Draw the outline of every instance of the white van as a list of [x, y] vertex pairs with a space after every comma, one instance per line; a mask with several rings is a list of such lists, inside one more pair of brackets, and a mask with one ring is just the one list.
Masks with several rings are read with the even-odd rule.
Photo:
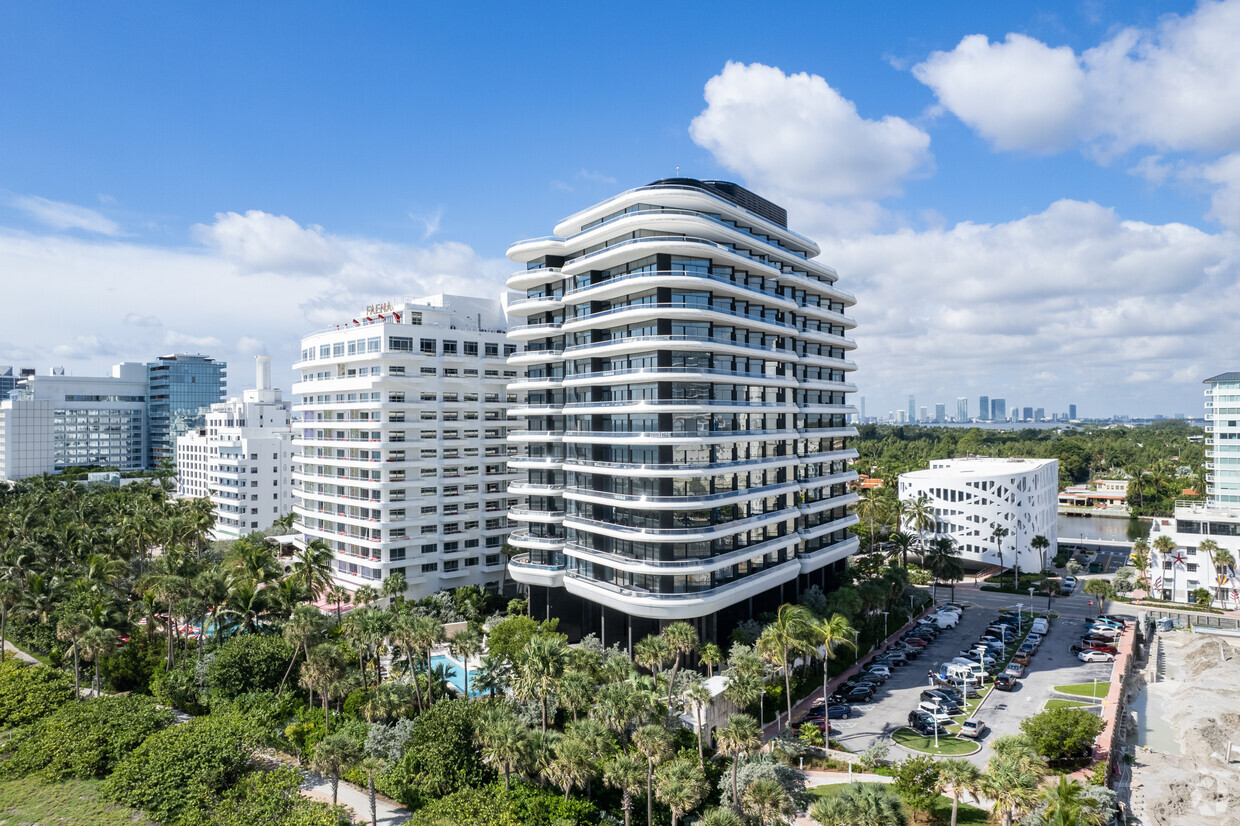
[[1046, 635], [1049, 629], [1049, 621], [1044, 617], [1038, 617], [1033, 620], [1030, 630], [1032, 632], [1044, 636]]
[[963, 664], [952, 662], [941, 664], [939, 672], [940, 678], [948, 680], [957, 680], [967, 683], [977, 684], [981, 681], [972, 667], [972, 664]]
[[929, 615], [929, 618], [934, 620], [937, 625], [940, 629], [950, 629], [955, 627], [959, 621], [959, 615], [954, 612], [948, 611]]
[[986, 673], [983, 664], [963, 658], [956, 658], [950, 661], [949, 665], [958, 665], [967, 668], [973, 676], [980, 680], [984, 679]]

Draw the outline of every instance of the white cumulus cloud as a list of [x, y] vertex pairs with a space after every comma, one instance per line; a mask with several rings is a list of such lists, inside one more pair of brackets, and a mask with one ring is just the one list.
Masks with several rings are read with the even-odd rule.
[[337, 272], [345, 259], [343, 252], [325, 236], [321, 226], [304, 227], [291, 218], [251, 209], [243, 214], [234, 212], [218, 213], [211, 225], [198, 224], [192, 229], [197, 239], [217, 249], [222, 256], [231, 261], [244, 273], [271, 273], [287, 275], [325, 275]]
[[874, 121], [860, 116], [855, 105], [820, 76], [806, 73], [788, 74], [773, 66], [730, 62], [705, 85], [706, 108], [692, 121], [689, 132], [694, 141], [711, 152], [719, 163], [743, 176], [756, 189], [789, 203], [808, 202], [840, 205], [856, 219], [856, 211], [865, 213], [859, 224], [870, 224], [880, 213], [873, 201], [901, 193], [905, 180], [927, 172], [933, 164], [928, 133], [899, 117], [886, 116]]

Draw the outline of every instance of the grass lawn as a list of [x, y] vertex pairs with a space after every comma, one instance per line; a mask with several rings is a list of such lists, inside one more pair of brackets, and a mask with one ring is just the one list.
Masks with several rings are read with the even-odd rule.
[[1046, 701], [1044, 705], [1044, 709], [1083, 707], [1094, 707], [1096, 704], [1086, 701], [1081, 701], [1069, 700], [1058, 698], [1053, 698]]
[[892, 734], [892, 739], [899, 745], [910, 750], [937, 755], [959, 755], [972, 754], [979, 750], [980, 746], [975, 743], [948, 735], [940, 734], [938, 738], [939, 747], [935, 749], [935, 738], [923, 736], [906, 727], [902, 727], [895, 730]]
[[[968, 804], [962, 800], [959, 805], [958, 814], [958, 826], [983, 826], [988, 823], [988, 811]], [[940, 796], [931, 810], [931, 817], [934, 822], [949, 823], [952, 803], [950, 797]], [[878, 784], [856, 783], [854, 784], [838, 784], [812, 787], [809, 791], [814, 797], [826, 797], [838, 794], [850, 786], [883, 785], [887, 784]], [[905, 807], [905, 811], [910, 823], [914, 822], [912, 812]]]
[[1099, 698], [1103, 698], [1108, 694], [1110, 682], [1099, 682], [1097, 683], [1087, 683], [1053, 686], [1054, 690], [1058, 692], [1077, 696]]
[[105, 802], [98, 798], [97, 791], [101, 781], [71, 781], [50, 783], [34, 777], [0, 782], [0, 824], [7, 826], [75, 826], [82, 823], [94, 826], [155, 826], [140, 811]]

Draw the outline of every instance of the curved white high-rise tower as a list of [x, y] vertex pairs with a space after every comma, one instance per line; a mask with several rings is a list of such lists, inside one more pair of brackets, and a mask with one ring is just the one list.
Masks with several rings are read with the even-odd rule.
[[509, 513], [515, 527], [509, 542], [522, 551], [510, 563], [510, 576], [529, 587], [534, 616], [560, 616], [562, 631], [602, 634], [605, 643], [639, 637], [670, 620], [693, 620], [705, 639], [725, 635], [736, 623], [794, 598], [796, 590], [815, 582], [827, 588], [858, 542], [845, 530], [857, 520], [848, 514], [850, 469], [849, 383], [853, 295], [837, 287], [835, 270], [813, 260], [818, 245], [787, 228], [785, 210], [732, 183], [671, 178], [622, 193], [560, 222], [554, 236], [516, 243], [507, 255], [524, 266], [507, 285], [526, 294], [508, 309], [527, 323], [508, 332], [526, 347], [509, 361], [527, 368], [527, 378], [509, 387], [527, 393], [526, 403], [511, 412], [528, 420], [527, 429], [509, 434], [527, 450], [508, 467], [526, 475], [509, 489], [527, 500]]

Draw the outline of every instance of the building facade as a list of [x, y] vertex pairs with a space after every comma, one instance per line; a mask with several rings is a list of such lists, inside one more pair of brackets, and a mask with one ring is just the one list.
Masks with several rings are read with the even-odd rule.
[[968, 406], [967, 397], [958, 397], [956, 401], [956, 420], [959, 422], [966, 422], [969, 420], [968, 413]]
[[340, 325], [304, 336], [293, 394], [293, 504], [296, 530], [305, 542], [322, 539], [335, 553], [336, 581], [351, 591], [365, 585], [377, 587], [395, 571], [404, 574], [412, 598], [468, 584], [499, 589], [504, 576], [504, 546], [508, 531], [508, 409], [517, 398], [506, 386], [524, 375], [523, 367], [504, 363], [519, 347], [506, 339], [506, 313], [498, 300], [440, 295], [373, 305]]
[[36, 374], [36, 370], [32, 368], [17, 368], [7, 365], [0, 365], [0, 401], [8, 399], [11, 392], [17, 388], [18, 383], [27, 378]]
[[201, 355], [171, 354], [159, 357], [146, 365], [148, 410], [148, 455], [145, 466], [157, 469], [164, 461], [175, 459], [175, 444], [178, 437], [197, 425], [200, 412], [225, 399], [226, 363]]
[[852, 448], [850, 362], [853, 295], [837, 287], [835, 270], [815, 261], [818, 245], [788, 229], [785, 210], [732, 183], [669, 178], [625, 192], [561, 221], [553, 237], [517, 243], [507, 255], [524, 266], [507, 283], [526, 295], [509, 308], [527, 322], [508, 333], [526, 347], [509, 362], [528, 369], [525, 404], [513, 411], [528, 424], [511, 436], [526, 452], [514, 465], [525, 473], [509, 490], [526, 499], [514, 510], [510, 575], [529, 590], [533, 616], [557, 616], [568, 634], [598, 633], [605, 644], [631, 642], [675, 619], [693, 622], [704, 639], [723, 637], [740, 621], [773, 609], [812, 583], [829, 588], [858, 544], [846, 529], [857, 520], [849, 514]]
[[[1155, 519], [1151, 528], [1150, 581], [1154, 596], [1181, 602], [1191, 602], [1193, 591], [1203, 588], [1211, 592], [1216, 604], [1231, 608], [1240, 607], [1240, 583], [1236, 579], [1235, 561], [1240, 561], [1240, 372], [1227, 372], [1205, 380], [1205, 420], [1206, 501], [1181, 501], [1176, 503], [1172, 520]], [[1175, 547], [1168, 554], [1155, 551], [1155, 540], [1163, 535], [1171, 537]]]
[[990, 402], [990, 420], [995, 421], [1004, 421], [1007, 417], [1007, 413], [1006, 400], [1001, 398], [993, 398]]
[[[899, 497], [901, 501], [927, 496], [933, 509], [935, 526], [926, 536], [948, 536], [954, 541], [963, 560], [984, 564], [1011, 567], [1017, 554], [1021, 570], [1042, 570], [1055, 553], [1057, 546], [1057, 515], [1058, 461], [1052, 459], [964, 458], [932, 461], [929, 469], [902, 474], [899, 478]], [[1038, 535], [1050, 541], [1044, 553], [1033, 548], [1032, 541]], [[993, 535], [996, 528], [1006, 529], [1009, 533], [998, 541]]]
[[990, 401], [988, 396], [982, 395], [984, 396], [979, 396], [978, 417], [978, 421], [987, 421], [990, 417]]
[[49, 473], [59, 473], [68, 467], [89, 465], [117, 467], [120, 471], [144, 469], [147, 449], [145, 366], [139, 363], [121, 363], [113, 367], [110, 376], [100, 377], [69, 376], [60, 368], [55, 368], [48, 374], [27, 376], [0, 406], [0, 479], [13, 480]]
[[210, 497], [216, 518], [213, 539], [236, 539], [252, 531], [267, 528], [292, 508], [290, 404], [271, 385], [271, 360], [268, 355], [256, 358], [256, 380], [254, 389], [244, 391], [242, 396], [212, 405], [202, 428], [190, 431], [177, 440], [177, 496], [194, 498]]

